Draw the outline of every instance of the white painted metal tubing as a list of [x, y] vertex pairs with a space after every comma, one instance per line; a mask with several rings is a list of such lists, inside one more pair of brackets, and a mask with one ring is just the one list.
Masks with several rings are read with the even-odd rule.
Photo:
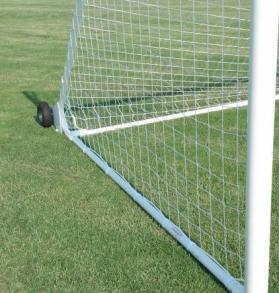
[[[88, 135], [93, 135], [125, 129], [129, 128], [134, 127], [142, 126], [156, 123], [169, 121], [177, 119], [210, 113], [215, 112], [237, 108], [246, 107], [248, 104], [248, 100], [239, 101], [210, 107], [201, 108], [196, 110], [192, 110], [179, 113], [162, 116], [151, 118], [130, 122], [119, 124], [103, 127], [95, 129], [81, 129], [72, 131], [72, 135], [82, 137]], [[275, 98], [277, 101], [279, 98], [279, 94]]]
[[201, 108], [196, 110], [192, 110], [184, 112], [173, 114], [146, 119], [120, 124], [94, 129], [82, 129], [72, 132], [73, 135], [82, 137], [88, 135], [94, 135], [106, 132], [109, 132], [128, 128], [147, 125], [156, 123], [169, 121], [186, 117], [189, 117], [204, 114], [212, 112], [216, 112], [224, 110], [243, 107], [247, 106], [248, 102], [247, 99], [243, 101], [239, 101], [210, 107]]
[[64, 131], [67, 136], [105, 172], [109, 176], [125, 191], [130, 195], [132, 199], [136, 202], [150, 215], [170, 234], [190, 253], [203, 265], [231, 292], [236, 293], [244, 293], [244, 286], [231, 276], [229, 272], [197, 245], [177, 226], [167, 218], [164, 215], [156, 206], [136, 190], [118, 173], [112, 168], [91, 149], [92, 148], [87, 147], [81, 139], [72, 135], [71, 131], [68, 130], [64, 119]]
[[239, 282], [223, 267], [219, 263], [196, 244], [176, 225], [167, 218], [164, 215], [155, 205], [136, 190], [119, 173], [112, 168], [93, 150], [84, 143], [81, 138], [74, 136], [68, 128], [64, 113], [61, 111], [59, 103], [57, 105], [58, 111], [54, 112], [62, 117], [56, 118], [59, 122], [66, 136], [72, 141], [87, 155], [109, 176], [125, 191], [130, 195], [132, 199], [136, 202], [151, 216], [191, 254], [206, 268], [232, 293], [244, 293], [244, 286]]
[[252, 8], [252, 14], [250, 46], [249, 93], [248, 122], [248, 132], [247, 191], [246, 200], [247, 204], [246, 221], [246, 255], [245, 288], [247, 293], [266, 293], [268, 289], [269, 256], [271, 206], [272, 174], [274, 120], [275, 103], [274, 99], [276, 84], [276, 76], [278, 25], [279, 0], [251, 0]]
[[77, 39], [80, 34], [80, 21], [79, 21], [82, 15], [83, 9], [83, 0], [77, 0], [76, 3], [75, 11], [72, 23], [72, 30], [70, 34], [70, 39], [68, 44], [67, 57], [64, 72], [64, 74], [62, 78], [61, 90], [60, 101], [62, 106], [65, 102], [68, 96], [68, 92], [70, 76], [74, 63], [74, 59], [77, 43]]

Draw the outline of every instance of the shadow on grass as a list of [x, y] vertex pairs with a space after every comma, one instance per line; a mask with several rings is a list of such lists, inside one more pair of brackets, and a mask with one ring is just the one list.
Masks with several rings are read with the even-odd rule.
[[[30, 91], [23, 91], [22, 93], [26, 98], [27, 99], [37, 108], [37, 106], [41, 101], [38, 96], [36, 92]], [[33, 118], [37, 124], [41, 126], [41, 125], [38, 119], [37, 115], [34, 115]]]
[[36, 92], [30, 91], [23, 91], [22, 94], [32, 103], [37, 107], [37, 106], [41, 101], [38, 96]]
[[[227, 78], [220, 81], [202, 82], [201, 81], [198, 85], [194, 85], [186, 87], [175, 87], [169, 91], [162, 91], [147, 93], [141, 96], [137, 96], [117, 98], [106, 99], [101, 101], [100, 102], [98, 98], [95, 102], [91, 103], [86, 100], [86, 107], [112, 106], [116, 105], [118, 106], [123, 105], [127, 105], [139, 102], [150, 100], [159, 99], [164, 97], [183, 96], [188, 93], [204, 92], [209, 91], [214, 88], [223, 88], [236, 86], [242, 84], [248, 83], [248, 78], [242, 77], [239, 78]], [[71, 108], [72, 110], [79, 109], [80, 106], [77, 107], [73, 106]]]

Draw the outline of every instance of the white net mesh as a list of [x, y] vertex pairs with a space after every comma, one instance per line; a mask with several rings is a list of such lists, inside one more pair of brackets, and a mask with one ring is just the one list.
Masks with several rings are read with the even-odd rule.
[[[163, 213], [177, 225], [194, 241], [214, 258], [238, 280], [244, 281], [244, 236], [245, 208], [244, 195], [246, 180], [245, 170], [246, 152], [247, 110], [239, 101], [246, 101], [248, 88], [248, 66], [249, 0], [133, 0], [85, 0], [78, 3], [64, 80], [65, 114], [70, 130], [89, 130], [102, 129], [99, 134], [81, 136], [84, 143], [95, 151], [140, 192], [153, 202]], [[150, 123], [132, 124], [125, 129], [122, 124], [149, 120]], [[173, 114], [186, 113], [195, 110], [190, 115], [177, 119]], [[169, 116], [167, 121], [147, 119]], [[218, 105], [215, 111], [210, 110]]]

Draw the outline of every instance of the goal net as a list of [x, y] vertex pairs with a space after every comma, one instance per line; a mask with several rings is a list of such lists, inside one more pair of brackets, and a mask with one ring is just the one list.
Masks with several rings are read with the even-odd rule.
[[[100, 164], [105, 166], [127, 192], [149, 212], [153, 206], [155, 217], [167, 219], [162, 225], [169, 226], [168, 231], [186, 247], [186, 242], [198, 247], [194, 253], [203, 264], [209, 263], [208, 268], [231, 290], [242, 288], [244, 280], [245, 244], [245, 198], [247, 143], [247, 118], [250, 6], [248, 0], [197, 0], [193, 1], [171, 0], [79, 0], [76, 7], [62, 87], [60, 104], [62, 105], [68, 135]], [[279, 82], [277, 74], [277, 95]]]

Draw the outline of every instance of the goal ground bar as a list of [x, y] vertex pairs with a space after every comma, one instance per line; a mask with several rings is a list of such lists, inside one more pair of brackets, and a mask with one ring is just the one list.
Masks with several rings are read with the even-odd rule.
[[140, 206], [176, 240], [192, 255], [205, 267], [227, 288], [229, 292], [236, 293], [244, 293], [244, 285], [236, 279], [220, 264], [204, 250], [193, 241], [175, 224], [162, 213], [153, 203], [140, 193], [122, 176], [118, 172], [112, 168], [93, 150], [84, 143], [79, 137], [73, 136], [71, 131], [68, 130], [64, 120], [63, 123], [63, 130], [67, 137], [72, 141], [87, 155], [113, 180]]
[[[72, 136], [81, 137], [91, 135], [95, 135], [107, 132], [117, 131], [118, 130], [147, 125], [156, 123], [169, 121], [182, 118], [189, 117], [215, 112], [232, 109], [246, 107], [248, 104], [248, 99], [243, 101], [239, 101], [231, 103], [226, 103], [226, 104], [209, 107], [177, 113], [163, 116], [151, 118], [130, 122], [103, 127], [95, 129], [83, 129], [75, 130], [71, 132]], [[279, 95], [276, 95], [275, 99], [279, 101]]]

